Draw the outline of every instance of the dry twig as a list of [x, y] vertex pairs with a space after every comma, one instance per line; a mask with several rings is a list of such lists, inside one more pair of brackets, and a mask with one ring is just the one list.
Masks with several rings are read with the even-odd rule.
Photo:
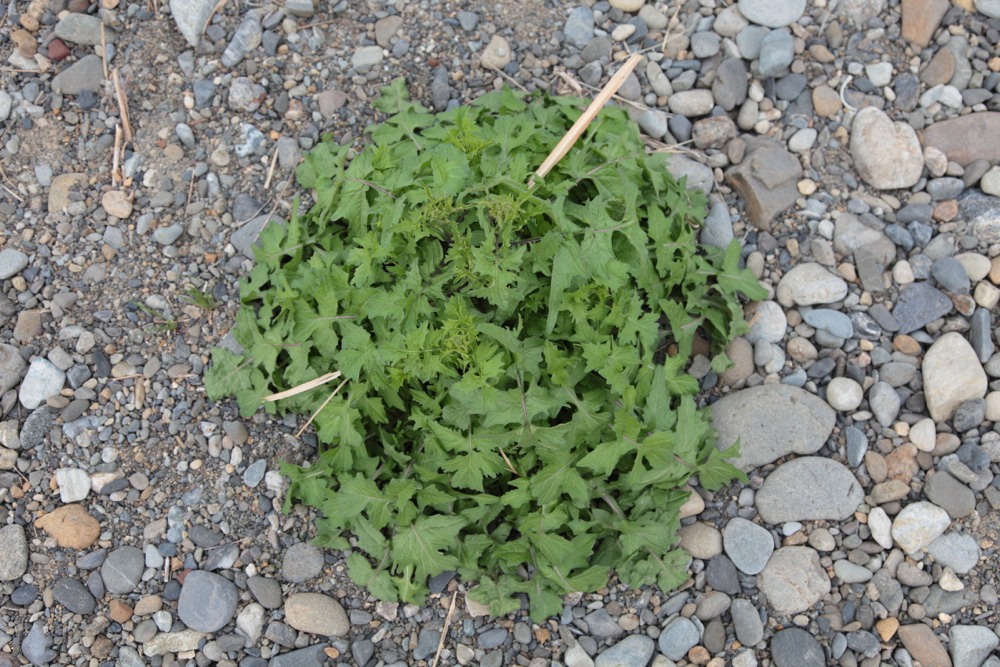
[[266, 396], [263, 400], [268, 401], [276, 401], [303, 393], [337, 378], [341, 377], [340, 371], [334, 371], [281, 392]]
[[113, 72], [113, 79], [120, 116], [126, 142], [129, 144], [133, 144], [134, 136], [130, 121], [128, 107], [128, 99], [121, 81], [119, 70], [116, 68]]
[[[346, 384], [348, 380], [344, 379], [324, 401], [296, 433], [295, 437], [299, 438], [309, 426], [313, 422], [315, 418], [326, 406], [340, 391]], [[338, 371], [336, 375], [340, 375]]]
[[[535, 176], [543, 179], [551, 170], [568, 152], [604, 106], [623, 84], [642, 58], [641, 54], [633, 54], [604, 87], [536, 171]], [[529, 188], [534, 186], [534, 176], [529, 181]]]
[[456, 606], [457, 590], [453, 595], [448, 612], [445, 619], [444, 625], [434, 658], [431, 664], [431, 667], [436, 667], [446, 639], [448, 631]]

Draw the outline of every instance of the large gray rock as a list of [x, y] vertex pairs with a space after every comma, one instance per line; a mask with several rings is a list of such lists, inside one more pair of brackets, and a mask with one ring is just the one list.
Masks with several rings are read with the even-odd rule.
[[756, 496], [756, 505], [761, 518], [768, 523], [777, 524], [792, 521], [827, 520], [844, 520], [852, 515], [864, 498], [864, 492], [852, 472], [839, 462], [826, 458], [808, 456], [794, 459], [780, 466], [769, 475]]
[[851, 130], [850, 148], [856, 169], [861, 177], [873, 187], [881, 190], [907, 188], [915, 184], [920, 178], [924, 165], [921, 145], [914, 130], [906, 123], [893, 121], [882, 111], [874, 107], [866, 107], [857, 112]]
[[741, 14], [750, 21], [762, 25], [773, 28], [783, 27], [792, 24], [801, 17], [806, 7], [806, 0], [739, 0], [738, 7]]
[[0, 344], [0, 396], [15, 387], [20, 383], [26, 372], [28, 367], [27, 363], [20, 354], [18, 349], [14, 346], [6, 344]]
[[821, 565], [818, 553], [809, 547], [794, 546], [782, 548], [774, 552], [765, 567], [757, 577], [758, 590], [765, 596], [770, 607], [779, 615], [790, 615], [802, 612], [813, 606], [831, 591], [831, 582], [826, 572]]
[[836, 418], [834, 410], [822, 399], [802, 389], [790, 385], [770, 384], [750, 388], [727, 395], [712, 406], [713, 424], [717, 432], [717, 445], [721, 450], [739, 440], [742, 454], [732, 463], [746, 471], [773, 461], [789, 454], [812, 454], [823, 446], [832, 431]]
[[979, 667], [998, 645], [1000, 641], [995, 632], [988, 627], [968, 625], [955, 625], [949, 629], [949, 650], [954, 667]]
[[983, 398], [987, 389], [987, 377], [973, 348], [959, 332], [948, 332], [934, 343], [925, 355], [922, 367], [925, 397], [930, 415], [937, 423], [950, 419], [961, 404], [969, 400]]
[[23, 527], [17, 524], [11, 524], [0, 528], [0, 581], [12, 581], [20, 578], [27, 570], [29, 553], [25, 533]]
[[232, 582], [217, 574], [201, 570], [196, 570], [189, 573], [185, 579], [178, 602], [178, 616], [189, 628], [201, 632], [214, 632], [224, 627], [234, 615], [238, 599], [238, 592]]
[[77, 95], [83, 90], [98, 91], [103, 83], [103, 61], [99, 56], [92, 54], [84, 57], [62, 71], [53, 78], [51, 85], [54, 92], [69, 95]]
[[170, 6], [171, 12], [178, 29], [192, 47], [197, 47], [217, 4], [216, 0], [170, 0]]
[[791, 206], [799, 196], [796, 184], [803, 174], [800, 161], [781, 143], [771, 140], [754, 140], [747, 140], [747, 152], [742, 163], [726, 171], [726, 180], [737, 192], [745, 202], [746, 211], [752, 223], [761, 230], [769, 231], [776, 216]]
[[847, 295], [848, 287], [844, 279], [828, 270], [820, 264], [815, 262], [808, 262], [796, 266], [782, 276], [776, 289], [776, 297], [779, 303], [787, 308], [798, 305], [809, 305], [833, 303], [842, 299]]

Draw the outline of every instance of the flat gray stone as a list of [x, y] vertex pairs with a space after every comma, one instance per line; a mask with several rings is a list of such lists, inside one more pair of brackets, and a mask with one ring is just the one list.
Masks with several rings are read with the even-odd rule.
[[346, 636], [350, 628], [349, 620], [342, 606], [332, 597], [318, 593], [298, 593], [288, 597], [285, 601], [284, 608], [286, 616], [286, 622], [292, 627], [300, 631], [318, 635], [339, 637]]
[[28, 366], [27, 362], [21, 356], [17, 347], [7, 344], [0, 344], [0, 396], [19, 385], [20, 384], [27, 370]]
[[787, 26], [798, 20], [804, 12], [806, 7], [806, 0], [739, 0], [738, 7], [741, 15], [748, 20], [757, 24], [773, 28]]
[[747, 151], [743, 161], [726, 172], [726, 180], [737, 192], [744, 201], [747, 214], [754, 226], [765, 231], [769, 231], [775, 217], [793, 205], [798, 196], [797, 184], [803, 174], [800, 160], [787, 150], [784, 144], [776, 141], [755, 139], [747, 141]]
[[103, 83], [103, 61], [99, 56], [92, 54], [84, 57], [62, 71], [53, 78], [51, 85], [54, 92], [69, 95], [76, 95], [85, 90], [98, 91]]
[[938, 423], [952, 418], [960, 405], [970, 400], [983, 398], [987, 390], [987, 377], [975, 351], [966, 339], [959, 332], [949, 332], [940, 337], [925, 354], [922, 366], [925, 398], [931, 418]]
[[217, 2], [213, 0], [170, 0], [170, 6], [171, 12], [178, 29], [192, 47], [197, 47], [212, 15]]
[[928, 547], [928, 554], [938, 563], [943, 566], [948, 567], [958, 574], [965, 574], [971, 571], [978, 562], [981, 555], [981, 550], [975, 537], [967, 533], [950, 532], [936, 538]]
[[101, 575], [106, 589], [110, 592], [117, 595], [126, 595], [134, 591], [140, 582], [144, 567], [144, 557], [141, 550], [132, 546], [123, 546], [109, 552], [101, 567]]
[[771, 655], [776, 667], [823, 667], [826, 663], [825, 655], [819, 642], [808, 632], [799, 628], [787, 628], [777, 632], [772, 638], [770, 643]]
[[831, 591], [831, 582], [820, 562], [818, 553], [809, 547], [793, 546], [779, 549], [773, 553], [765, 567], [757, 577], [758, 590], [765, 596], [770, 607], [778, 615], [791, 615], [806, 611], [826, 596]]
[[84, 584], [73, 578], [64, 578], [57, 581], [52, 590], [53, 598], [71, 612], [78, 614], [89, 614], [93, 612], [96, 606], [96, 600]]
[[283, 559], [281, 573], [284, 579], [293, 583], [302, 583], [319, 575], [323, 571], [324, 559], [322, 551], [313, 545], [300, 542], [289, 547]]
[[949, 650], [954, 667], [979, 667], [983, 662], [998, 645], [1000, 639], [990, 627], [967, 625], [954, 625], [949, 630]]
[[231, 582], [220, 575], [202, 570], [195, 570], [188, 573], [183, 584], [178, 602], [178, 614], [182, 622], [190, 628], [199, 632], [214, 632], [224, 627], [232, 618], [235, 613], [238, 597], [236, 587]]
[[65, 373], [48, 360], [43, 358], [35, 358], [31, 362], [21, 384], [18, 396], [22, 406], [29, 410], [34, 410], [46, 402], [49, 398], [59, 395], [65, 383]]
[[833, 273], [819, 263], [807, 262], [796, 266], [782, 276], [776, 289], [776, 296], [779, 303], [786, 307], [832, 303], [841, 300], [847, 295], [848, 289], [847, 284], [840, 276]]
[[699, 189], [707, 194], [711, 192], [715, 184], [714, 175], [711, 168], [692, 159], [679, 155], [670, 155], [665, 161], [665, 168], [679, 181], [684, 177], [688, 187]]
[[[75, 12], [69, 12], [57, 23], [54, 29], [55, 36], [67, 42], [82, 45], [93, 46], [101, 44], [101, 20], [97, 16]], [[113, 33], [107, 29], [106, 38], [109, 42], [113, 37]]]
[[0, 252], [0, 280], [6, 280], [16, 275], [28, 265], [29, 259], [25, 253], [11, 248], [6, 248]]
[[19, 579], [27, 570], [29, 552], [25, 533], [23, 527], [17, 524], [12, 524], [0, 528], [0, 581], [11, 581]]
[[169, 652], [173, 653], [192, 650], [196, 649], [201, 641], [206, 636], [203, 632], [188, 629], [176, 632], [158, 633], [143, 645], [143, 653], [148, 657], [158, 656]]
[[832, 431], [836, 418], [836, 412], [822, 399], [800, 388], [778, 384], [769, 384], [746, 389], [727, 395], [712, 406], [713, 425], [717, 432], [717, 446], [723, 450], [739, 440], [742, 454], [732, 463], [743, 470], [747, 471], [792, 453], [805, 455], [814, 453], [825, 444]]
[[848, 468], [836, 461], [827, 458], [808, 456], [794, 459], [780, 466], [769, 475], [756, 495], [756, 506], [762, 519], [768, 523], [777, 524], [793, 521], [826, 520], [844, 520], [852, 515], [864, 498], [864, 492], [857, 480]]
[[927, 324], [950, 313], [953, 307], [952, 301], [942, 292], [933, 287], [929, 282], [921, 281], [904, 286], [900, 291], [900, 295], [892, 311], [892, 315], [899, 324], [899, 333], [907, 334], [923, 327]]
[[268, 667], [313, 667], [324, 664], [326, 660], [325, 650], [329, 647], [327, 643], [315, 645], [281, 654], [272, 658], [268, 663]]
[[738, 569], [746, 574], [753, 575], [758, 574], [766, 565], [774, 550], [774, 541], [770, 533], [763, 527], [740, 517], [735, 517], [729, 521], [723, 532], [723, 547], [727, 556]]
[[655, 644], [652, 639], [644, 635], [630, 635], [610, 648], [600, 653], [594, 661], [594, 667], [645, 667], [649, 662], [654, 650]]
[[764, 626], [757, 609], [751, 601], [741, 598], [737, 598], [732, 601], [730, 610], [737, 639], [744, 645], [750, 647], [756, 646], [763, 640]]
[[237, 250], [247, 258], [254, 259], [254, 249], [260, 246], [258, 238], [261, 232], [270, 220], [273, 224], [283, 224], [283, 221], [276, 218], [272, 218], [266, 215], [262, 215], [254, 218], [242, 226], [230, 236], [230, 241]]
[[945, 510], [952, 519], [960, 519], [970, 515], [975, 509], [976, 500], [974, 492], [966, 485], [944, 470], [940, 470], [926, 478], [924, 488], [924, 495], [933, 503]]
[[879, 190], [907, 188], [915, 184], [920, 178], [924, 165], [922, 149], [914, 129], [904, 122], [894, 121], [880, 109], [868, 106], [857, 112], [851, 128], [850, 148], [855, 167], [861, 177], [870, 185]]
[[897, 545], [907, 554], [912, 556], [917, 555], [948, 529], [951, 522], [949, 515], [945, 510], [927, 501], [921, 501], [907, 505], [893, 520], [891, 534]]
[[698, 629], [692, 621], [684, 617], [677, 617], [668, 623], [663, 629], [658, 638], [659, 651], [668, 658], [675, 661], [685, 657], [688, 651], [700, 641], [700, 635]]

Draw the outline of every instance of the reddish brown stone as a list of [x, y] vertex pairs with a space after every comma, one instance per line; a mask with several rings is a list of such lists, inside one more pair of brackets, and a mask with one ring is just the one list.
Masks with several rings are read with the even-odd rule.
[[62, 61], [70, 55], [71, 51], [61, 39], [55, 38], [48, 44], [48, 55], [50, 60], [57, 61]]

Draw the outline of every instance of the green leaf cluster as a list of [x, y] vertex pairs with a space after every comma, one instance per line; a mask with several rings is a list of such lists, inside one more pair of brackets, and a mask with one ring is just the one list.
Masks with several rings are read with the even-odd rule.
[[205, 385], [210, 396], [234, 395], [244, 416], [256, 411], [265, 397], [336, 370], [348, 381], [331, 399], [334, 383], [266, 406], [313, 416], [322, 452], [310, 466], [283, 466], [292, 483], [285, 505], [296, 500], [321, 509], [318, 543], [351, 552], [347, 561], [350, 577], [379, 598], [421, 602], [428, 578], [450, 569], [478, 585], [473, 595], [499, 616], [528, 603], [535, 619], [560, 612], [562, 594], [603, 587], [613, 569], [626, 584], [674, 587], [686, 578], [687, 557], [676, 546], [679, 508], [688, 497], [687, 482], [696, 476], [704, 487], [716, 488], [739, 474], [716, 448], [707, 413], [695, 407], [696, 380], [685, 372], [698, 332], [713, 341], [715, 369], [726, 367], [723, 348], [745, 325], [739, 297], [763, 298], [763, 290], [739, 264], [738, 244], [724, 251], [698, 246], [695, 234], [705, 211], [704, 196], [676, 181], [663, 166], [664, 155], [646, 155], [637, 129], [621, 109], [605, 108], [570, 153], [548, 176], [529, 187], [529, 177], [580, 114], [580, 100], [550, 97], [529, 100], [507, 89], [484, 96], [472, 105], [435, 115], [410, 100], [401, 80], [386, 91], [379, 104], [391, 117], [369, 130], [372, 143], [354, 157], [328, 140], [312, 151], [296, 173], [301, 184], [316, 191], [313, 207], [263, 231], [255, 268], [241, 284], [241, 307], [234, 330], [243, 355], [217, 349]]

